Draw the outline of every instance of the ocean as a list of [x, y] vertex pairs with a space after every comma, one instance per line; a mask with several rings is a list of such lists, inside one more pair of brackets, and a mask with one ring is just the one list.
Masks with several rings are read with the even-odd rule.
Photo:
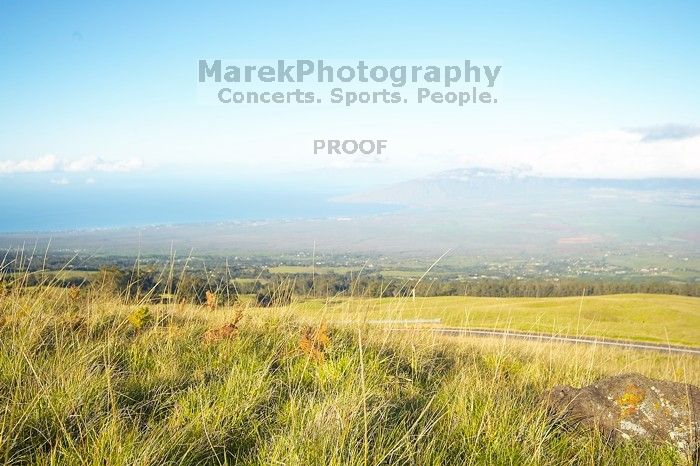
[[209, 184], [204, 180], [191, 180], [115, 179], [106, 182], [81, 179], [77, 181], [62, 178], [34, 177], [5, 177], [0, 179], [0, 232], [54, 231], [143, 226], [150, 225], [281, 219], [348, 217], [367, 215], [392, 211], [396, 207], [374, 204], [350, 204], [334, 202], [330, 199], [348, 192], [327, 185], [313, 189], [297, 185], [282, 186], [277, 183], [246, 183], [217, 181]]

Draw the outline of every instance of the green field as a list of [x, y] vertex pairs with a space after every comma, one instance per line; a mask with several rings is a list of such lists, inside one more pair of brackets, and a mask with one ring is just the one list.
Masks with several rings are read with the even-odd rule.
[[[97, 290], [34, 287], [16, 289], [0, 294], [0, 462], [4, 464], [147, 465], [173, 464], [404, 465], [577, 465], [581, 464], [636, 465], [690, 464], [690, 460], [671, 445], [608, 443], [593, 432], [561, 430], [547, 415], [542, 396], [556, 384], [587, 385], [607, 375], [636, 371], [651, 377], [699, 384], [700, 357], [608, 348], [474, 338], [454, 339], [420, 331], [386, 332], [373, 325], [309, 325], [305, 318], [318, 317], [324, 306], [320, 300], [280, 308], [253, 308], [247, 299], [231, 307], [210, 308], [192, 305], [150, 305], [128, 302]], [[456, 325], [465, 306], [479, 313], [563, 312], [576, 307], [576, 300], [512, 300], [437, 298], [413, 301], [393, 300], [359, 300], [325, 305], [326, 314], [341, 317], [349, 312], [395, 317], [395, 311], [442, 315]], [[649, 296], [617, 296], [590, 302], [617, 303], [629, 312], [641, 302], [660, 308]], [[681, 310], [696, 302], [678, 299], [676, 312], [696, 318], [697, 308]], [[688, 317], [686, 327], [698, 326]]]
[[440, 326], [516, 330], [568, 335], [580, 335], [696, 346], [700, 346], [700, 298], [666, 295], [630, 294], [588, 297], [540, 298], [506, 298], [442, 297], [387, 299], [359, 299], [315, 300], [299, 303], [296, 307], [300, 314], [324, 318], [330, 321], [365, 320], [440, 319]]
[[360, 267], [324, 266], [318, 266], [314, 267], [310, 266], [305, 266], [283, 265], [285, 266], [270, 267], [269, 270], [271, 274], [312, 274], [310, 273], [323, 274], [330, 273], [343, 274], [360, 271]]
[[[68, 269], [64, 270], [49, 270], [37, 272], [33, 272], [32, 274], [48, 281], [55, 280], [59, 280], [82, 279], [89, 280], [99, 275], [99, 271], [85, 270], [71, 270]], [[21, 273], [6, 274], [7, 277], [20, 277], [26, 274], [23, 272]]]

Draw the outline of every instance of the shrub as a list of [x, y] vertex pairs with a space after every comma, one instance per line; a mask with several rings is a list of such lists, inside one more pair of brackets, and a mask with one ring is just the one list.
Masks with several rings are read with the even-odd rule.
[[149, 308], [146, 306], [142, 306], [137, 308], [130, 313], [127, 318], [128, 322], [137, 330], [139, 330], [143, 328], [151, 322], [152, 318]]

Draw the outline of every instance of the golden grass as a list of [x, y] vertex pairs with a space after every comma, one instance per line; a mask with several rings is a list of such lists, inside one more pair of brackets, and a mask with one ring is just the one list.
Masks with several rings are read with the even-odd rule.
[[[186, 464], [495, 464], [541, 465], [578, 464], [652, 465], [688, 462], [671, 447], [646, 445], [609, 445], [593, 433], [562, 432], [549, 422], [541, 402], [542, 394], [556, 384], [586, 385], [606, 375], [635, 371], [651, 377], [700, 384], [700, 357], [585, 346], [546, 344], [500, 339], [454, 339], [419, 331], [399, 333], [360, 323], [340, 326], [325, 324], [301, 302], [281, 308], [256, 309], [247, 304], [213, 309], [182, 304], [148, 306], [148, 317], [137, 327], [129, 317], [144, 307], [89, 291], [74, 300], [68, 291], [33, 289], [16, 289], [0, 298], [0, 458], [6, 464], [106, 464], [115, 465]], [[229, 325], [237, 330], [227, 337], [203, 341], [209, 331]]]

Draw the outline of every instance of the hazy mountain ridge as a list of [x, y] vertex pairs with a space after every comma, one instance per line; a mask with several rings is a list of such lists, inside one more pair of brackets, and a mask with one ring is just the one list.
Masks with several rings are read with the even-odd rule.
[[575, 178], [549, 178], [532, 175], [525, 170], [516, 169], [507, 171], [477, 168], [450, 170], [353, 194], [335, 198], [338, 202], [357, 203], [374, 203], [397, 204], [413, 207], [434, 208], [467, 207], [472, 204], [486, 201], [516, 203], [555, 202], [566, 199], [579, 201], [590, 198], [628, 199], [643, 202], [654, 202], [691, 207], [700, 207], [700, 180], [694, 179], [651, 178], [645, 179], [597, 179]]

